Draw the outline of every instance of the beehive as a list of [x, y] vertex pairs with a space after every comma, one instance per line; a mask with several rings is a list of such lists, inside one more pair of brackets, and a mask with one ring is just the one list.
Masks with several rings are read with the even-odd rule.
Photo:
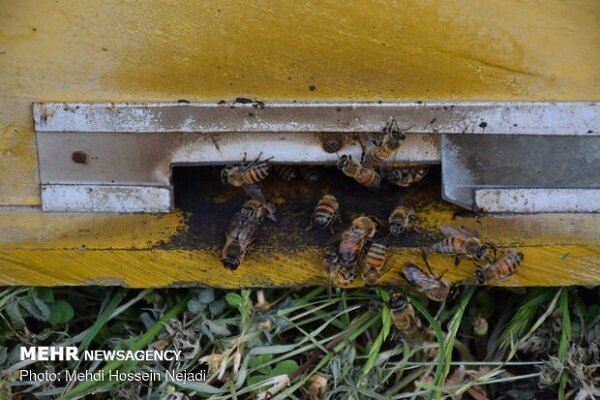
[[[0, 69], [2, 93], [0, 115], [0, 285], [62, 285], [119, 284], [134, 287], [201, 284], [223, 287], [304, 285], [325, 283], [320, 271], [321, 243], [328, 237], [317, 231], [304, 235], [312, 201], [325, 190], [340, 191], [346, 224], [354, 213], [366, 212], [382, 217], [400, 197], [413, 203], [422, 217], [420, 232], [395, 242], [394, 259], [384, 282], [400, 282], [398, 271], [404, 262], [417, 258], [420, 247], [432, 243], [441, 224], [472, 227], [502, 247], [519, 246], [526, 255], [526, 263], [517, 275], [497, 285], [549, 285], [598, 284], [600, 277], [600, 216], [577, 214], [482, 217], [464, 213], [440, 200], [435, 174], [426, 182], [407, 191], [386, 191], [376, 195], [361, 190], [331, 170], [316, 187], [301, 184], [290, 186], [271, 180], [265, 184], [285, 216], [279, 225], [265, 225], [241, 268], [233, 274], [223, 269], [218, 259], [226, 219], [243, 200], [240, 193], [207, 178], [202, 186], [196, 179], [181, 179], [185, 192], [175, 213], [163, 215], [47, 214], [40, 211], [39, 165], [31, 112], [32, 102], [57, 101], [71, 102], [166, 101], [216, 101], [243, 96], [266, 101], [315, 101], [518, 100], [597, 101], [599, 82], [600, 5], [592, 0], [565, 2], [471, 1], [414, 3], [364, 2], [350, 7], [334, 1], [318, 1], [310, 4], [245, 2], [243, 7], [235, 3], [183, 1], [176, 7], [163, 2], [126, 3], [114, 1], [49, 2], [45, 1], [3, 1], [0, 16]], [[472, 264], [455, 269], [450, 259], [432, 257], [432, 265], [452, 280], [461, 279], [472, 271]]]

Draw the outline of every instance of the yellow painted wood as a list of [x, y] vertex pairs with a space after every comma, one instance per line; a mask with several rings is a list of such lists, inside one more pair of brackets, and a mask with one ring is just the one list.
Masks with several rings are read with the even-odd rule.
[[[132, 287], [207, 285], [226, 288], [235, 288], [253, 286], [294, 286], [323, 284], [327, 282], [320, 268], [322, 253], [316, 250], [297, 253], [275, 253], [268, 256], [250, 253], [237, 271], [231, 272], [224, 269], [219, 261], [219, 253], [214, 251], [144, 250], [73, 250], [63, 249], [47, 250], [19, 249], [2, 249], [0, 253], [0, 285], [34, 285], [45, 286], [68, 285], [121, 285]], [[501, 286], [545, 286], [600, 285], [600, 250], [593, 246], [564, 245], [560, 246], [522, 247], [526, 260], [514, 276], [490, 284]], [[435, 256], [430, 260], [435, 270], [442, 272], [448, 270], [444, 278], [453, 282], [468, 279], [475, 268], [471, 263], [462, 262], [454, 269], [452, 259]], [[384, 276], [383, 284], [403, 284], [400, 274], [403, 265], [409, 261], [420, 261], [419, 252], [413, 250], [394, 254], [390, 269]], [[361, 286], [363, 281], [357, 278], [352, 287]]]
[[[127, 2], [116, 0], [0, 0], [0, 285], [120, 284], [136, 287], [197, 283], [226, 287], [323, 283], [319, 249], [261, 255], [251, 252], [236, 273], [225, 272], [218, 260], [219, 249], [163, 249], [160, 243], [187, 229], [184, 216], [43, 214], [38, 209], [23, 206], [39, 206], [39, 177], [30, 103], [37, 101], [152, 101], [181, 99], [214, 101], [242, 96], [266, 100], [600, 100], [600, 2], [593, 0], [520, 0], [382, 1], [341, 2], [334, 0], [306, 2], [280, 2], [249, 0], [237, 2], [183, 0], [176, 2], [157, 0]], [[441, 223], [473, 227], [502, 246], [521, 246], [527, 260], [516, 276], [496, 284], [521, 285], [599, 284], [600, 276], [600, 217], [571, 215], [483, 218], [480, 223], [466, 217], [451, 218], [455, 208], [439, 205], [421, 211], [426, 217], [419, 228], [433, 233]], [[465, 262], [456, 271], [447, 259], [431, 257], [437, 270], [449, 269], [448, 278], [463, 279], [473, 267]], [[406, 249], [395, 256], [385, 282], [398, 281], [398, 271], [404, 262], [417, 256], [417, 249]]]
[[334, 0], [301, 1], [210, 1], [31, 0], [0, 0], [0, 205], [39, 205], [39, 184], [35, 142], [31, 114], [32, 101], [86, 101], [217, 100], [244, 96], [266, 100], [600, 100], [600, 3], [596, 0], [541, 0], [369, 1], [345, 2]]
[[[0, 217], [3, 223], [0, 233], [0, 285], [121, 285], [139, 287], [201, 284], [219, 287], [270, 286], [283, 286], [325, 284], [326, 280], [321, 271], [322, 249], [317, 248], [298, 251], [273, 250], [271, 254], [259, 254], [251, 250], [238, 270], [234, 272], [225, 271], [219, 260], [220, 250], [162, 249], [160, 243], [188, 227], [181, 214], [160, 216], [142, 215], [44, 214], [35, 208], [14, 207], [0, 209]], [[567, 214], [556, 216], [483, 217], [478, 223], [473, 217], [457, 216], [453, 219], [454, 207], [448, 206], [422, 210], [419, 229], [435, 231], [442, 223], [478, 229], [482, 237], [491, 238], [503, 248], [517, 246], [525, 255], [525, 262], [514, 277], [494, 283], [494, 285], [531, 286], [586, 285], [600, 284], [600, 255], [599, 238], [600, 216]], [[464, 261], [455, 269], [451, 257], [432, 255], [430, 261], [438, 273], [447, 270], [446, 278], [452, 281], [461, 281], [469, 277], [474, 268], [474, 264]], [[389, 270], [385, 276], [384, 283], [402, 283], [399, 273], [405, 262], [414, 261], [422, 264], [418, 248], [394, 250]], [[273, 247], [277, 245], [277, 236], [262, 239], [269, 240]], [[363, 284], [359, 278], [353, 286]]]

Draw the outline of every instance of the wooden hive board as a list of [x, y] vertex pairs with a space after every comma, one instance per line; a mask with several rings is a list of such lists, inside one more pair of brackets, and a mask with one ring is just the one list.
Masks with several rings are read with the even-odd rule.
[[[120, 284], [135, 287], [199, 284], [223, 287], [303, 285], [325, 283], [319, 271], [321, 233], [303, 234], [309, 205], [320, 193], [295, 187], [293, 197], [273, 180], [272, 194], [279, 204], [286, 230], [266, 224], [244, 263], [234, 274], [223, 270], [218, 259], [223, 227], [242, 199], [236, 191], [227, 191], [209, 201], [209, 193], [190, 188], [189, 195], [206, 196], [198, 202], [181, 200], [178, 212], [169, 215], [45, 214], [40, 211], [39, 169], [31, 111], [32, 102], [203, 101], [249, 97], [266, 101], [449, 101], [599, 101], [600, 55], [600, 3], [596, 0], [526, 2], [515, 0], [432, 2], [357, 2], [351, 6], [335, 0], [321, 0], [310, 4], [289, 1], [275, 6], [252, 0], [243, 3], [180, 1], [177, 6], [158, 0], [144, 2], [23, 0], [2, 2], [0, 14], [0, 256], [0, 285], [61, 285]], [[430, 243], [437, 235], [435, 228], [444, 223], [474, 227], [503, 246], [521, 246], [527, 260], [517, 275], [497, 284], [514, 285], [550, 285], [597, 284], [600, 279], [600, 215], [485, 217], [478, 224], [471, 215], [452, 216], [456, 209], [426, 195], [428, 191], [420, 187], [406, 194], [422, 214], [421, 233], [397, 242], [391, 271], [386, 275], [386, 282], [399, 281], [398, 269], [405, 261], [418, 258], [418, 246]], [[400, 191], [375, 196], [358, 192], [343, 199], [345, 223], [353, 212], [374, 212], [380, 216], [391, 203], [406, 196]], [[453, 268], [449, 260], [433, 257], [432, 264], [440, 271], [448, 268], [449, 279], [459, 279], [470, 273]], [[214, 212], [206, 224], [198, 211], [203, 207]], [[337, 190], [347, 184], [346, 180], [330, 187]]]
[[[321, 268], [322, 253], [333, 242], [329, 231], [313, 230], [306, 232], [314, 205], [323, 193], [332, 193], [340, 199], [344, 227], [357, 215], [371, 215], [383, 222], [377, 237], [389, 244], [391, 251], [390, 270], [384, 275], [383, 284], [403, 283], [399, 273], [406, 262], [415, 261], [421, 264], [420, 250], [442, 239], [440, 225], [463, 226], [478, 231], [483, 239], [495, 241], [500, 251], [517, 246], [525, 255], [525, 262], [512, 278], [493, 282], [494, 285], [525, 286], [543, 286], [600, 284], [599, 216], [581, 214], [501, 216], [477, 216], [441, 201], [439, 187], [439, 172], [435, 169], [423, 182], [408, 189], [389, 187], [377, 193], [363, 188], [333, 168], [324, 169], [322, 179], [315, 185], [299, 179], [288, 184], [271, 175], [262, 185], [264, 193], [277, 205], [278, 223], [264, 221], [239, 270], [231, 272], [223, 268], [219, 260], [229, 220], [247, 198], [243, 190], [220, 184], [217, 168], [182, 168], [176, 170], [174, 178], [177, 213], [164, 215], [122, 215], [42, 214], [36, 209], [15, 208], [9, 211], [0, 238], [1, 284], [74, 285], [115, 284], [133, 287], [205, 285], [231, 288], [249, 286], [286, 286], [326, 284]], [[419, 214], [418, 230], [394, 240], [387, 235], [385, 221], [396, 204], [412, 205]], [[452, 257], [430, 256], [431, 264], [438, 273], [448, 270], [444, 278], [459, 282], [470, 277], [475, 267], [473, 263], [464, 261], [455, 269]], [[360, 278], [352, 286], [363, 285]]]

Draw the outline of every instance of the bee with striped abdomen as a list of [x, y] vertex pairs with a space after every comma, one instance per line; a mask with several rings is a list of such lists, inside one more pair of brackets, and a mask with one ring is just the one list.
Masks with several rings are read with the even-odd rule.
[[324, 270], [328, 277], [329, 281], [333, 280], [333, 283], [337, 286], [344, 286], [353, 281], [358, 271], [360, 261], [367, 241], [375, 235], [376, 231], [376, 224], [370, 217], [362, 216], [353, 220], [352, 226], [341, 233], [339, 241], [339, 246], [336, 252], [330, 251], [326, 253], [323, 263]]
[[434, 273], [426, 257], [425, 253], [423, 253], [423, 257], [429, 272], [426, 272], [417, 265], [413, 263], [407, 263], [403, 269], [404, 278], [419, 292], [423, 293], [430, 299], [434, 301], [441, 302], [445, 301], [449, 296], [451, 289], [450, 285], [446, 281], [442, 279], [443, 275], [437, 276]]
[[365, 167], [359, 162], [355, 160], [354, 161], [350, 155], [342, 155], [338, 163], [338, 168], [347, 176], [352, 178], [361, 185], [373, 190], [379, 190], [381, 186], [381, 177], [378, 172], [373, 169]]
[[299, 172], [297, 167], [290, 165], [274, 165], [273, 170], [279, 177], [285, 181], [289, 182], [293, 180], [298, 177]]
[[388, 227], [391, 235], [395, 237], [413, 228], [414, 230], [413, 223], [416, 218], [416, 214], [413, 208], [404, 206], [397, 206], [392, 212], [388, 220]]
[[250, 185], [255, 184], [265, 179], [270, 174], [271, 166], [269, 162], [270, 158], [259, 162], [260, 155], [255, 161], [247, 163], [244, 156], [244, 158], [240, 165], [236, 166], [230, 166], [224, 167], [221, 171], [221, 179], [223, 183], [231, 185], [235, 187], [241, 187], [245, 185]]
[[496, 258], [496, 246], [491, 242], [483, 242], [477, 237], [477, 233], [469, 231], [462, 226], [460, 231], [445, 225], [440, 228], [446, 237], [445, 239], [431, 246], [431, 250], [435, 253], [455, 256], [455, 265], [458, 265], [460, 261], [459, 257], [463, 256], [476, 262], [484, 262], [493, 263]]
[[372, 243], [365, 255], [363, 259], [363, 269], [362, 276], [366, 285], [370, 286], [378, 284], [386, 270], [386, 267], [388, 259], [386, 246], [381, 243]]
[[365, 245], [368, 239], [372, 238], [376, 232], [376, 223], [369, 217], [362, 216], [353, 220], [351, 227], [342, 233], [339, 245], [338, 253], [339, 263], [345, 267], [358, 265], [359, 258], [361, 257]]
[[396, 328], [406, 339], [413, 340], [417, 339], [423, 336], [424, 331], [422, 322], [415, 313], [414, 309], [405, 296], [397, 292], [395, 292], [390, 295], [389, 305], [391, 312], [393, 321]]
[[364, 161], [363, 165], [370, 168], [374, 168], [379, 166], [395, 152], [399, 149], [406, 136], [404, 133], [407, 130], [400, 130], [395, 119], [392, 119], [391, 122], [387, 123], [383, 131], [383, 133], [379, 141], [374, 141], [374, 146], [367, 151], [364, 156]]
[[387, 178], [390, 183], [400, 187], [408, 187], [412, 184], [421, 181], [426, 176], [429, 171], [429, 167], [404, 167], [400, 168], [393, 168], [388, 172]]
[[366, 234], [353, 228], [350, 228], [342, 233], [337, 254], [338, 258], [338, 262], [340, 266], [356, 266], [363, 251], [367, 238]]
[[323, 229], [329, 227], [333, 234], [333, 225], [334, 221], [341, 222], [339, 207], [339, 203], [336, 197], [332, 195], [326, 194], [318, 202], [311, 219], [311, 223], [307, 229], [307, 230], [311, 229], [314, 225]]
[[518, 252], [514, 250], [509, 250], [497, 260], [492, 263], [479, 268], [475, 272], [475, 279], [478, 284], [484, 284], [490, 281], [490, 280], [506, 278], [514, 274], [519, 266], [524, 260], [524, 255], [522, 252]]

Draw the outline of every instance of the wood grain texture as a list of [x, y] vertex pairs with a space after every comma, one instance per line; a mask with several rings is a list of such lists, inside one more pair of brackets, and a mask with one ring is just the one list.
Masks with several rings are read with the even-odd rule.
[[[163, 250], [132, 250], [2, 249], [0, 253], [0, 285], [33, 285], [46, 286], [69, 285], [121, 285], [131, 287], [189, 286], [202, 285], [226, 288], [258, 286], [283, 287], [313, 285], [325, 285], [327, 281], [321, 271], [322, 252], [316, 250], [296, 253], [274, 253], [267, 256], [250, 253], [236, 272], [226, 271], [219, 263], [219, 251]], [[491, 285], [506, 286], [549, 286], [600, 285], [600, 249], [590, 246], [565, 245], [561, 246], [536, 246], [519, 248], [525, 255], [525, 261], [516, 274], [508, 279], [492, 282]], [[448, 271], [444, 277], [452, 282], [468, 279], [475, 268], [471, 263], [463, 262], [455, 269], [451, 259], [435, 256], [429, 261], [437, 272]], [[382, 284], [404, 284], [399, 272], [407, 261], [420, 261], [419, 250], [404, 250], [393, 255], [390, 269], [384, 276]], [[362, 279], [357, 279], [351, 287], [362, 286]]]

